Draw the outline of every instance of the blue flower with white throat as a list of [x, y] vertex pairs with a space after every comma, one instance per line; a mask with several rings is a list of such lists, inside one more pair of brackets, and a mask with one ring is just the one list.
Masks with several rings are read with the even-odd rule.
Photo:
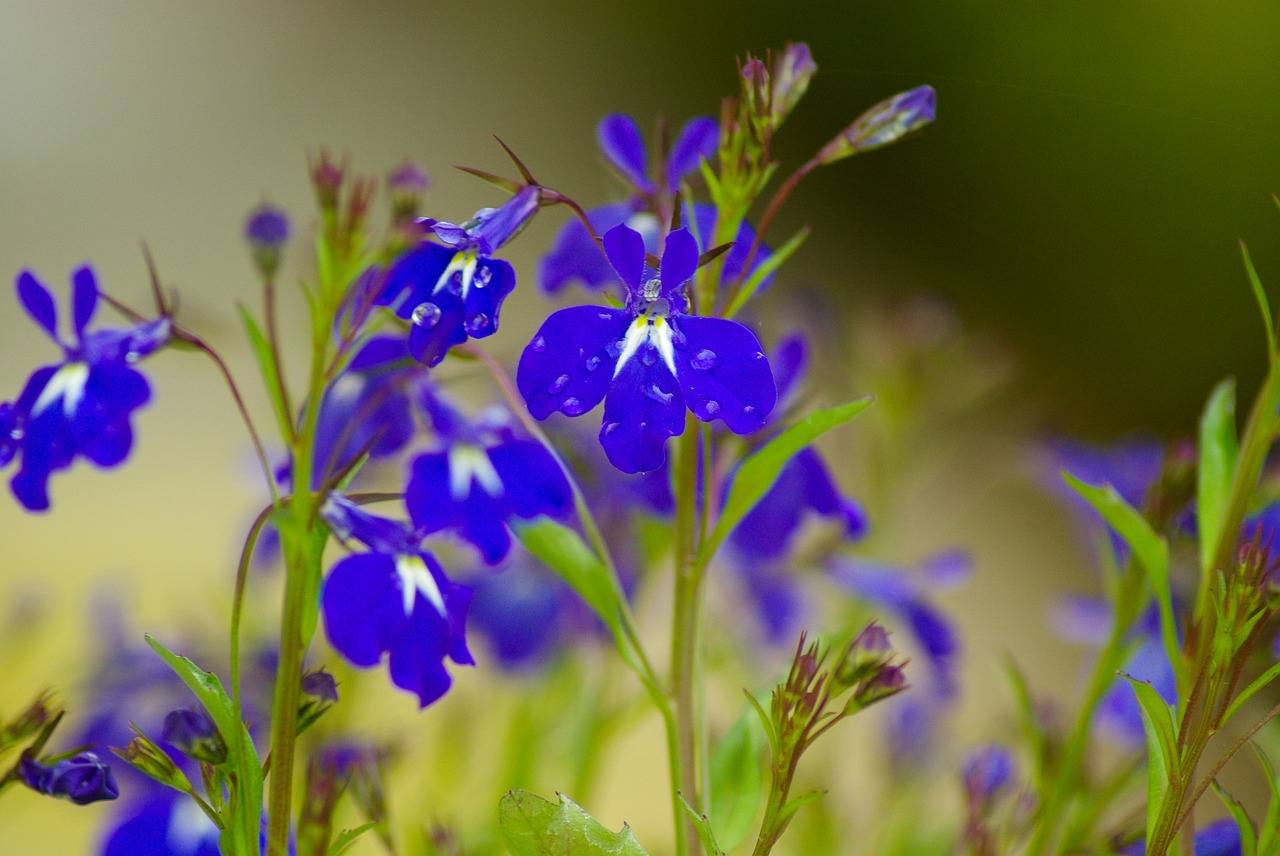
[[686, 408], [702, 421], [722, 420], [732, 433], [746, 434], [760, 429], [776, 400], [776, 389], [768, 361], [755, 334], [734, 320], [686, 314], [685, 288], [698, 268], [699, 254], [695, 240], [685, 228], [668, 234], [658, 272], [647, 266], [643, 236], [622, 223], [606, 232], [603, 243], [608, 260], [630, 292], [625, 309], [583, 305], [552, 313], [522, 354], [516, 381], [533, 417], [542, 420], [557, 412], [576, 417], [605, 402], [600, 440], [612, 465], [625, 472], [649, 472], [665, 461], [665, 440], [684, 431]]
[[535, 185], [523, 185], [502, 207], [482, 209], [462, 225], [428, 218], [419, 224], [441, 243], [426, 242], [399, 259], [388, 272], [379, 302], [392, 308], [398, 316], [411, 322], [409, 349], [415, 359], [431, 367], [442, 361], [449, 348], [470, 339], [491, 336], [498, 328], [501, 304], [515, 287], [515, 271], [508, 262], [490, 257], [528, 222], [541, 203], [541, 189]]
[[427, 390], [423, 400], [441, 447], [414, 459], [404, 501], [415, 525], [424, 535], [450, 529], [475, 546], [489, 565], [503, 560], [512, 544], [506, 523], [513, 517], [529, 519], [542, 515], [564, 519], [573, 507], [572, 491], [558, 463], [541, 444], [516, 437], [510, 426], [508, 414], [495, 412], [476, 420], [468, 419], [434, 389]]
[[376, 666], [387, 654], [392, 683], [417, 695], [422, 708], [442, 697], [452, 684], [445, 660], [461, 665], [475, 665], [465, 641], [465, 623], [472, 590], [449, 580], [432, 554], [420, 550], [421, 534], [398, 522], [370, 514], [339, 495], [331, 494], [321, 512], [337, 537], [361, 541], [371, 551], [350, 555], [334, 565], [325, 580], [321, 597], [322, 613], [327, 636], [334, 649], [360, 668]]
[[0, 407], [0, 422], [6, 429], [0, 444], [0, 466], [19, 454], [22, 462], [10, 483], [14, 495], [27, 510], [45, 510], [50, 506], [47, 482], [52, 473], [69, 467], [78, 455], [101, 467], [113, 467], [124, 461], [132, 447], [131, 413], [149, 400], [151, 391], [145, 378], [132, 365], [166, 344], [171, 334], [171, 321], [165, 317], [120, 329], [87, 330], [100, 298], [94, 272], [86, 266], [72, 273], [71, 323], [75, 341], [64, 341], [58, 335], [58, 314], [53, 297], [29, 270], [21, 272], [16, 283], [18, 297], [28, 315], [64, 350], [63, 362], [40, 368], [32, 375], [16, 401], [9, 407]]

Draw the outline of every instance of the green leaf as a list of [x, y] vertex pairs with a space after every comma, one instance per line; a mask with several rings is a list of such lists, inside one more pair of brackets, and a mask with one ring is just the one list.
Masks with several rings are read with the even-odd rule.
[[513, 790], [499, 801], [499, 822], [503, 838], [512, 856], [647, 856], [626, 824], [618, 833], [610, 832], [571, 800], [560, 793], [558, 806], [528, 791]]
[[264, 380], [264, 387], [272, 406], [281, 438], [287, 442], [293, 432], [291, 418], [278, 392], [281, 387], [279, 372], [282, 368], [277, 365], [268, 340], [251, 313], [242, 305], [237, 305], [237, 309], [247, 334]]
[[148, 634], [144, 640], [156, 653], [183, 681], [206, 709], [228, 746], [229, 757], [226, 763], [231, 769], [233, 782], [231, 800], [235, 807], [222, 837], [224, 851], [236, 854], [257, 853], [263, 798], [263, 774], [255, 746], [244, 723], [237, 720], [234, 703], [223, 689], [216, 675], [201, 669], [188, 658], [173, 653]]
[[1255, 694], [1274, 680], [1280, 673], [1280, 663], [1275, 663], [1255, 680], [1231, 702], [1224, 715], [1220, 725], [1225, 726], [1245, 703]]
[[826, 791], [812, 791], [789, 801], [779, 810], [777, 822], [779, 826], [784, 826], [789, 823], [792, 817], [799, 808], [808, 803], [824, 795]]
[[756, 266], [751, 276], [738, 291], [722, 316], [731, 320], [757, 291], [765, 278], [773, 273], [793, 255], [805, 241], [812, 230], [806, 225], [784, 244]]
[[766, 786], [766, 782], [761, 757], [767, 741], [752, 700], [742, 710], [733, 724], [716, 745], [710, 764], [710, 826], [716, 830], [725, 850], [733, 850], [746, 839], [753, 827]]
[[1155, 825], [1170, 784], [1178, 774], [1179, 760], [1177, 752], [1177, 740], [1170, 708], [1151, 685], [1129, 677], [1130, 683], [1133, 688], [1142, 713], [1148, 757], [1147, 823], [1146, 834], [1149, 841], [1153, 836]]
[[1018, 723], [1024, 737], [1032, 748], [1035, 771], [1037, 782], [1044, 771], [1047, 751], [1047, 742], [1029, 685], [1024, 674], [1011, 655], [1006, 654], [1003, 661], [1003, 672], [1014, 700]]
[[607, 569], [595, 553], [574, 530], [547, 517], [541, 516], [531, 521], [512, 521], [512, 527], [517, 537], [528, 551], [552, 569], [584, 599], [617, 637], [621, 635], [619, 614], [620, 604], [615, 587]]
[[1270, 360], [1274, 363], [1280, 356], [1277, 346], [1275, 327], [1267, 296], [1254, 267], [1245, 244], [1241, 240], [1240, 247], [1244, 263], [1265, 328]]
[[1214, 388], [1201, 417], [1199, 429], [1199, 459], [1197, 493], [1197, 521], [1200, 543], [1201, 568], [1203, 573], [1212, 574], [1216, 569], [1211, 567], [1221, 532], [1238, 455], [1238, 444], [1235, 420], [1235, 385], [1233, 379], [1225, 379]]
[[865, 396], [847, 403], [829, 408], [815, 410], [780, 434], [743, 462], [734, 478], [722, 511], [711, 534], [700, 551], [699, 561], [705, 567], [720, 545], [733, 529], [773, 486], [787, 462], [796, 454], [830, 429], [847, 423], [864, 411], [872, 401], [872, 396]]
[[351, 829], [342, 831], [333, 839], [327, 852], [328, 856], [340, 856], [352, 847], [360, 836], [374, 828], [378, 825], [379, 821], [371, 821]]
[[1169, 577], [1169, 554], [1167, 542], [1156, 533], [1142, 515], [1127, 503], [1110, 484], [1099, 487], [1090, 485], [1063, 470], [1063, 479], [1100, 514], [1103, 518], [1126, 542], [1144, 569], [1159, 606], [1162, 639], [1166, 654], [1177, 678], [1178, 687], [1184, 686], [1186, 666], [1178, 642]]
[[685, 800], [682, 794], [677, 795], [682, 806], [690, 817], [706, 852], [712, 856], [726, 856], [725, 851], [717, 844], [715, 836], [707, 816], [699, 813]]
[[1275, 856], [1280, 853], [1280, 779], [1266, 754], [1256, 742], [1250, 742], [1266, 778], [1270, 793], [1266, 815], [1261, 827], [1261, 833], [1258, 846], [1260, 856]]
[[1258, 847], [1257, 834], [1242, 804], [1220, 787], [1216, 781], [1211, 783], [1214, 791], [1235, 820], [1240, 833], [1241, 845], [1240, 856], [1257, 856]]

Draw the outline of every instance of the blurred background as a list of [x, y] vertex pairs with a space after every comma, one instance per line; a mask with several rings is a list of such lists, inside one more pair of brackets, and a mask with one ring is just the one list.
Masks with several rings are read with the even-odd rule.
[[[149, 299], [140, 241], [152, 250], [164, 282], [180, 289], [183, 322], [226, 352], [257, 413], [266, 416], [231, 304], [257, 301], [255, 278], [240, 236], [245, 212], [265, 199], [289, 209], [301, 234], [312, 220], [305, 159], [321, 145], [350, 156], [353, 170], [380, 176], [408, 157], [434, 174], [429, 212], [456, 221], [501, 197], [451, 164], [511, 172], [492, 134], [512, 145], [540, 180], [592, 206], [620, 194], [597, 156], [593, 128], [604, 113], [629, 112], [648, 130], [659, 112], [675, 127], [736, 90], [734, 57], [799, 40], [809, 43], [821, 71], [776, 144], [784, 163], [795, 167], [873, 102], [925, 82], [937, 88], [938, 120], [918, 139], [825, 169], [800, 188], [770, 236], [776, 241], [808, 222], [815, 232], [769, 300], [781, 319], [815, 311], [851, 320], [828, 355], [891, 351], [898, 327], [867, 328], [885, 309], [927, 296], [941, 300], [944, 327], [978, 338], [1009, 370], [997, 423], [973, 428], [899, 499], [897, 560], [958, 540], [978, 555], [979, 577], [951, 602], [970, 628], [974, 674], [990, 679], [990, 654], [1016, 647], [1048, 664], [1071, 652], [1045, 636], [1042, 608], [1007, 616], [1008, 603], [1046, 603], [1048, 588], [1092, 585], [1066, 526], [1026, 481], [999, 479], [1021, 465], [1002, 439], [1053, 431], [1102, 441], [1139, 432], [1188, 435], [1211, 384], [1230, 373], [1250, 397], [1264, 365], [1263, 336], [1235, 241], [1246, 240], [1264, 282], [1280, 283], [1280, 215], [1268, 194], [1280, 191], [1280, 6], [1247, 3], [1067, 4], [924, 2], [470, 3], [0, 2], [0, 280], [29, 267], [60, 296], [72, 267], [91, 261], [110, 294], [140, 307]], [[240, 537], [265, 498], [235, 414], [211, 366], [194, 355], [168, 354], [148, 364], [154, 403], [137, 417], [135, 453], [127, 468], [104, 474], [82, 464], [52, 480], [54, 512], [36, 517], [0, 501], [0, 611], [42, 610], [60, 618], [37, 639], [9, 643], [0, 712], [9, 713], [39, 687], [54, 683], [74, 700], [105, 594], [126, 600], [135, 629], [224, 622], [201, 613], [209, 598], [225, 599]], [[31, 370], [58, 357], [6, 288], [0, 290], [0, 400], [15, 397]], [[507, 309], [493, 350], [512, 361], [546, 310], [526, 287]], [[560, 211], [541, 216], [507, 254], [527, 282], [562, 218]], [[0, 810], [0, 827], [31, 829], [76, 812], [13, 794]], [[284, 271], [294, 278], [308, 273], [306, 239], [291, 246]], [[967, 701], [976, 717], [999, 700]], [[957, 361], [954, 372], [991, 366]]]

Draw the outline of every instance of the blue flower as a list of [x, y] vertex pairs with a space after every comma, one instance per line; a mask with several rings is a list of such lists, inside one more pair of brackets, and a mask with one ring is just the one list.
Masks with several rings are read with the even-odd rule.
[[387, 653], [392, 683], [418, 695], [420, 707], [426, 707], [446, 693], [452, 682], [444, 662], [447, 658], [460, 665], [475, 665], [465, 641], [465, 623], [471, 590], [450, 581], [432, 555], [419, 549], [420, 536], [398, 522], [371, 515], [341, 497], [332, 494], [322, 510], [327, 522], [338, 537], [358, 540], [370, 548], [370, 552], [351, 555], [334, 565], [324, 582], [321, 600], [326, 633], [332, 646], [357, 667], [375, 667]]
[[415, 526], [423, 535], [450, 529], [475, 546], [490, 565], [501, 561], [512, 544], [506, 523], [511, 517], [530, 519], [542, 515], [563, 519], [572, 509], [573, 495], [567, 480], [553, 456], [539, 443], [516, 438], [502, 415], [490, 420], [469, 421], [439, 394], [429, 390], [424, 402], [443, 448], [418, 456], [411, 465], [411, 475], [405, 491], [405, 504]]
[[[1229, 816], [1211, 822], [1198, 830], [1194, 837], [1194, 856], [1241, 856], [1242, 846], [1240, 831], [1235, 820]], [[1119, 851], [1125, 855], [1140, 856], [1146, 853], [1145, 839], [1141, 839]]]
[[500, 306], [515, 285], [515, 273], [510, 263], [490, 257], [523, 227], [540, 205], [541, 189], [527, 184], [499, 208], [484, 208], [462, 225], [427, 218], [421, 224], [442, 243], [426, 243], [402, 257], [389, 269], [379, 302], [392, 307], [398, 316], [412, 322], [408, 345], [414, 358], [430, 367], [439, 364], [450, 347], [472, 338], [485, 338], [498, 329]]
[[0, 466], [21, 452], [21, 465], [10, 483], [14, 495], [27, 510], [46, 510], [49, 506], [47, 480], [53, 472], [68, 468], [79, 455], [104, 468], [119, 465], [129, 454], [132, 444], [131, 414], [151, 397], [147, 381], [131, 364], [167, 343], [171, 327], [168, 317], [122, 329], [85, 331], [98, 303], [99, 293], [92, 269], [83, 266], [72, 274], [72, 327], [76, 341], [67, 343], [59, 339], [57, 311], [51, 293], [27, 270], [17, 278], [17, 294], [27, 314], [64, 349], [64, 362], [40, 368], [31, 377], [12, 408], [0, 407], [0, 451]]
[[980, 802], [985, 802], [1007, 787], [1014, 777], [1015, 761], [1011, 752], [1005, 747], [998, 744], [991, 744], [973, 752], [966, 756], [963, 765], [963, 778], [966, 790], [971, 799]]
[[777, 398], [769, 363], [756, 337], [748, 328], [728, 319], [686, 315], [685, 287], [696, 271], [699, 254], [693, 237], [683, 228], [667, 236], [659, 273], [648, 268], [642, 235], [622, 224], [604, 235], [605, 253], [630, 293], [626, 309], [580, 305], [551, 314], [521, 356], [516, 382], [533, 416], [541, 420], [558, 411], [572, 417], [588, 412], [603, 400], [605, 407], [600, 440], [612, 465], [627, 473], [656, 470], [665, 460], [665, 440], [684, 431], [686, 406], [702, 421], [722, 420], [733, 433], [747, 434], [760, 429]]
[[220, 853], [218, 828], [214, 825], [194, 801], [182, 794], [165, 788], [153, 790], [149, 799], [139, 805], [109, 831], [101, 851], [102, 856], [137, 856], [142, 853], [151, 856], [216, 856]]
[[85, 751], [47, 766], [31, 758], [23, 758], [19, 763], [19, 774], [23, 782], [32, 789], [47, 795], [66, 798], [78, 805], [84, 805], [103, 800], [115, 800], [120, 794], [114, 778], [110, 766], [102, 762], [95, 753]]

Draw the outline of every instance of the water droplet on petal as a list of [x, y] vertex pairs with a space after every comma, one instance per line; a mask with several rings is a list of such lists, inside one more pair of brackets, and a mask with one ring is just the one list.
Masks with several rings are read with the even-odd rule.
[[615, 432], [620, 426], [620, 422], [606, 422], [602, 427], [601, 436], [607, 436]]
[[754, 415], [756, 412], [756, 407], [751, 405], [746, 405], [743, 409], [744, 414], [749, 415]]
[[588, 371], [593, 372], [598, 369], [602, 362], [600, 358], [596, 356], [592, 356], [585, 361], [585, 367]]
[[656, 384], [651, 384], [644, 388], [644, 394], [651, 399], [664, 404], [669, 402], [673, 399], [674, 393], [665, 392]]
[[562, 401], [559, 408], [566, 416], [574, 416], [581, 415], [586, 409], [582, 401], [578, 398], [573, 396], [569, 396]]
[[565, 374], [561, 374], [554, 379], [548, 386], [548, 392], [553, 395], [559, 394], [569, 385], [570, 379], [569, 375]]
[[703, 348], [696, 352], [689, 360], [690, 367], [696, 370], [708, 370], [718, 365], [721, 360], [713, 350]]
[[126, 363], [133, 364], [137, 363], [140, 358], [140, 354], [135, 351], [127, 351], [124, 356]]
[[466, 331], [473, 335], [484, 331], [490, 320], [486, 314], [482, 313], [476, 313], [468, 318], [465, 324]]
[[721, 408], [720, 404], [714, 400], [708, 400], [703, 403], [701, 408], [703, 417], [706, 418], [713, 417], [720, 412]]
[[534, 338], [529, 345], [529, 349], [537, 353], [545, 352], [547, 345], [545, 337], [539, 335]]
[[461, 294], [463, 290], [463, 272], [459, 270], [453, 272], [449, 277], [446, 283], [446, 287], [452, 294]]
[[753, 355], [753, 359], [758, 360], [765, 359], [765, 355], [762, 351], [758, 351]]
[[610, 342], [606, 347], [606, 351], [609, 356], [616, 359], [621, 353], [625, 344], [624, 340], [621, 339]]
[[9, 433], [9, 437], [13, 440], [18, 441], [22, 440], [25, 435], [23, 428], [19, 427], [14, 427]]
[[429, 302], [424, 302], [416, 307], [411, 314], [411, 320], [414, 325], [421, 327], [425, 329], [430, 329], [438, 323], [442, 314], [440, 307], [433, 303]]
[[492, 277], [492, 271], [487, 267], [479, 267], [474, 274], [472, 282], [475, 287], [480, 288], [486, 288]]

